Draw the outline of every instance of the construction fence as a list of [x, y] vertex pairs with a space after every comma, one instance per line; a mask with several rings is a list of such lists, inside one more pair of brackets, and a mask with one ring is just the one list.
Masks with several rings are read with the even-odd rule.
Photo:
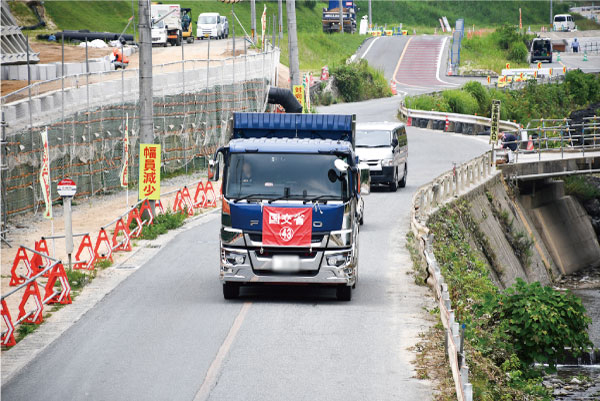
[[[59, 199], [56, 189], [57, 182], [64, 177], [74, 178], [78, 187], [77, 196], [89, 196], [108, 193], [120, 188], [119, 174], [124, 163], [124, 135], [127, 127], [129, 142], [129, 185], [136, 185], [138, 166], [139, 132], [138, 104], [139, 86], [137, 70], [127, 70], [89, 76], [66, 77], [69, 81], [68, 89], [50, 90], [3, 106], [3, 113], [7, 126], [4, 133], [2, 184], [2, 207], [3, 219], [14, 214], [37, 210], [44, 203], [39, 178], [42, 153], [40, 132], [48, 130], [51, 166], [51, 196], [54, 202]], [[155, 143], [161, 143], [163, 174], [204, 164], [206, 156], [212, 154], [225, 140], [227, 122], [234, 111], [263, 111], [268, 85], [275, 83], [280, 51], [276, 48], [269, 51], [218, 60], [189, 60], [153, 67], [154, 111]], [[75, 79], [78, 85], [71, 85]], [[57, 85], [53, 82], [45, 85]]]

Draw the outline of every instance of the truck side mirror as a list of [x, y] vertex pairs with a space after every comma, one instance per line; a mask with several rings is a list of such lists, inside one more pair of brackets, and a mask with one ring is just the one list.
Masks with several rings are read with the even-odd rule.
[[219, 162], [214, 160], [210, 160], [209, 162], [208, 175], [208, 179], [211, 181], [218, 181], [219, 179]]

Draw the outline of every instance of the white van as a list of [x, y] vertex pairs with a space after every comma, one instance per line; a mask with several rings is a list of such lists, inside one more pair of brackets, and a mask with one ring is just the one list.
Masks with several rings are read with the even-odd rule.
[[199, 15], [197, 22], [197, 30], [196, 37], [199, 39], [209, 38], [220, 39], [224, 37], [222, 21], [221, 22], [222, 18], [219, 13], [203, 13]]
[[554, 16], [553, 27], [553, 31], [570, 31], [575, 30], [576, 27], [574, 21], [573, 17], [569, 14], [559, 14]]
[[369, 167], [371, 180], [371, 184], [380, 184], [387, 185], [390, 191], [396, 191], [398, 187], [405, 187], [407, 179], [407, 167], [408, 147], [406, 129], [404, 123], [382, 122], [374, 123], [358, 123], [356, 129], [356, 153], [361, 163], [366, 163]]

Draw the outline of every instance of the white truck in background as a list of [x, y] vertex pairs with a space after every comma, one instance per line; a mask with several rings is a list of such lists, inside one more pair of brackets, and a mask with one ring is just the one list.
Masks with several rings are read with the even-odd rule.
[[151, 11], [152, 33], [152, 43], [166, 47], [168, 42], [173, 46], [180, 46], [182, 39], [182, 32], [181, 9], [180, 4], [151, 4]]

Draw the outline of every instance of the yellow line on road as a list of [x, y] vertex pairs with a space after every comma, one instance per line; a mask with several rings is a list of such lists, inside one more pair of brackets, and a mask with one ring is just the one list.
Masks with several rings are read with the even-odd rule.
[[238, 333], [252, 303], [250, 302], [245, 302], [233, 323], [229, 331], [227, 336], [219, 349], [215, 358], [208, 369], [204, 380], [200, 388], [194, 397], [194, 401], [204, 401], [208, 399], [212, 390], [216, 384], [219, 375], [224, 361]]

